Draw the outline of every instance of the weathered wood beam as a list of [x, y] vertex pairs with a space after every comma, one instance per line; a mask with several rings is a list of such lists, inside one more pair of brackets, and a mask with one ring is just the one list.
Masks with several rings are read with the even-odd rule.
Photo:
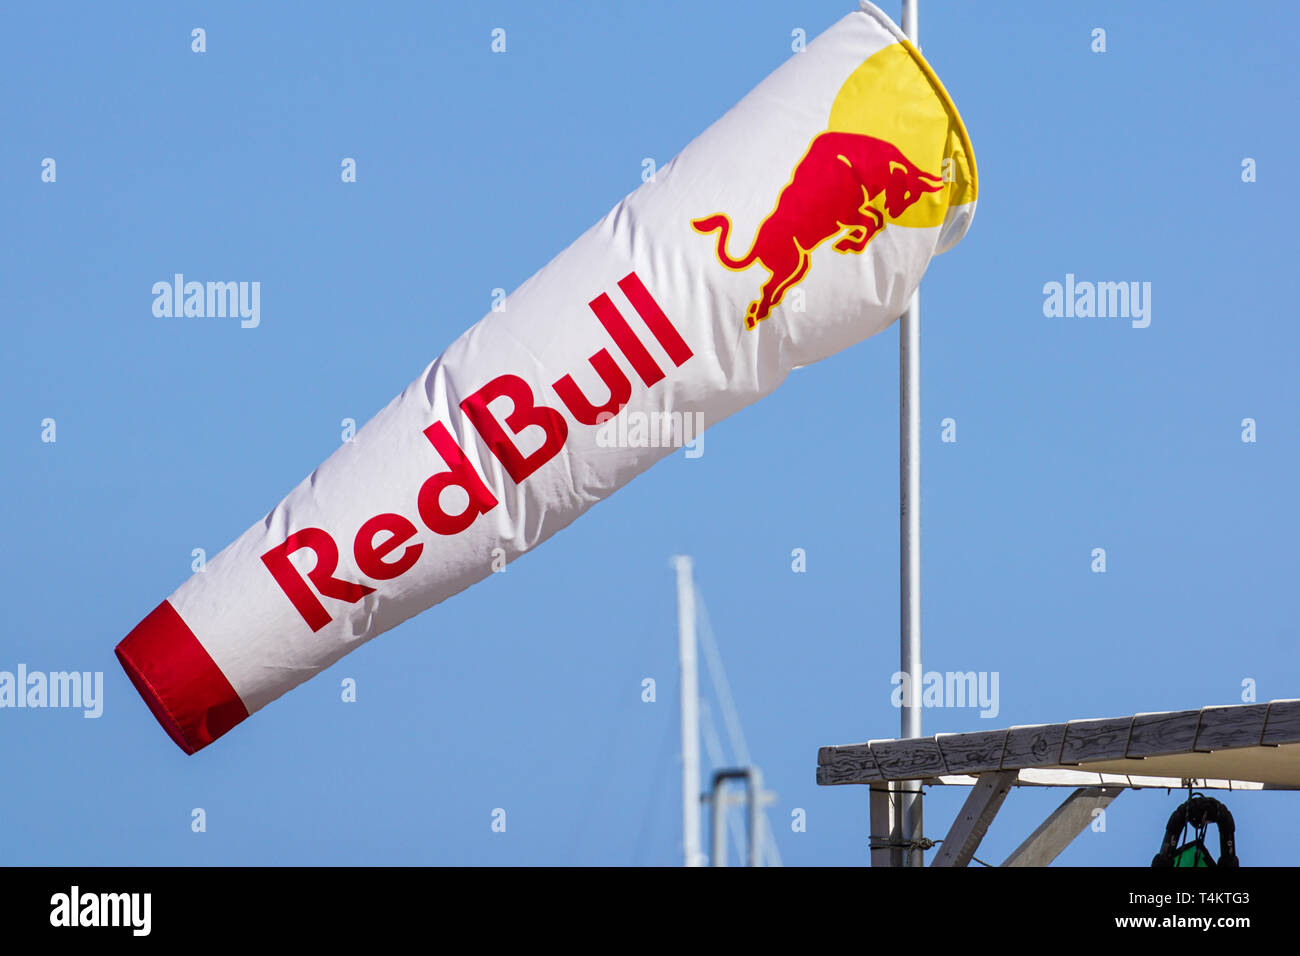
[[980, 775], [940, 846], [939, 850], [931, 865], [935, 867], [962, 867], [967, 866], [1018, 776], [1017, 771], [995, 771]]
[[1118, 787], [1078, 788], [1000, 865], [1007, 867], [1046, 867], [1092, 822], [1096, 809], [1104, 810], [1123, 790]]
[[1264, 704], [1221, 706], [1165, 713], [1143, 713], [1128, 717], [1084, 720], [909, 739], [871, 741], [865, 744], [819, 748], [817, 778], [818, 785], [873, 784], [899, 780], [925, 780], [947, 775], [977, 775], [993, 771], [1132, 761], [1133, 775], [1152, 776], [1150, 771], [1143, 772], [1143, 758], [1300, 743], [1300, 700], [1279, 700]]

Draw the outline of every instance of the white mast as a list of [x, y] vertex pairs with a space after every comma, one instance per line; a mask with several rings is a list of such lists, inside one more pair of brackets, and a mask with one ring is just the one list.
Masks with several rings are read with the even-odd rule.
[[674, 560], [677, 584], [681, 728], [683, 835], [684, 866], [703, 866], [701, 846], [699, 710], [695, 595], [692, 574], [692, 562], [689, 556], [676, 556]]
[[[901, 738], [916, 738], [922, 736], [921, 682], [920, 495], [920, 292], [918, 288], [900, 323], [900, 671], [907, 675], [906, 684], [911, 693], [904, 695], [901, 710]], [[899, 784], [898, 803], [899, 837], [904, 845], [920, 840], [923, 835], [921, 790], [916, 782]], [[918, 0], [902, 0], [902, 30], [919, 50]], [[924, 866], [923, 851], [902, 849], [902, 866]]]

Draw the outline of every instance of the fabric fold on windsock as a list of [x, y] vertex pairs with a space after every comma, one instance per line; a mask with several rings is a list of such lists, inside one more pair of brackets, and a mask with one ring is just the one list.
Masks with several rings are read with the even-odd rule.
[[530, 550], [695, 435], [776, 389], [793, 368], [811, 365], [884, 329], [903, 312], [931, 258], [955, 244], [968, 229], [978, 197], [974, 154], [959, 114], [933, 70], [884, 13], [864, 1], [761, 83], [600, 221], [447, 347], [410, 385], [276, 506], [159, 605], [118, 645], [117, 656], [155, 716], [181, 748], [191, 754], [363, 643], [484, 578], [498, 565]]

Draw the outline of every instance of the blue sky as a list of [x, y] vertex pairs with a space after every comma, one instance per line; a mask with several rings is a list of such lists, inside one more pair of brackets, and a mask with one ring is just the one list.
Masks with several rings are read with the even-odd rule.
[[[753, 754], [776, 798], [768, 814], [787, 865], [861, 864], [866, 858], [866, 791], [814, 786], [817, 747], [897, 736], [889, 676], [897, 669], [897, 327], [793, 376], [773, 395], [707, 432], [702, 458], [670, 457], [518, 563], [352, 653], [192, 758], [158, 728], [112, 656], [115, 643], [189, 575], [193, 548], [215, 555], [337, 447], [344, 417], [364, 423], [490, 306], [493, 288], [514, 289], [639, 184], [644, 157], [661, 165], [790, 55], [793, 29], [813, 37], [855, 6], [851, 0], [700, 2], [349, 4], [27, 4], [5, 11], [0, 38], [4, 324], [0, 498], [7, 539], [0, 565], [12, 602], [0, 635], [0, 669], [103, 671], [103, 717], [58, 710], [0, 710], [0, 860], [32, 864], [673, 864], [681, 858], [672, 554], [691, 554]], [[980, 167], [980, 208], [968, 237], [933, 263], [923, 286], [924, 667], [999, 673], [1000, 714], [988, 720], [969, 707], [927, 710], [927, 733], [1239, 703], [1245, 679], [1262, 700], [1298, 696], [1294, 478], [1300, 465], [1293, 286], [1298, 14], [1285, 4], [1043, 4], [922, 2], [922, 47], [965, 116]], [[1146, 866], [1179, 795], [1144, 790], [1113, 803], [1104, 833], [1083, 833], [1060, 862]], [[177, 272], [261, 281], [261, 324], [155, 318], [150, 287]], [[1078, 280], [1151, 282], [1151, 322], [1044, 316], [1043, 285]], [[1295, 858], [1294, 795], [1232, 794], [1242, 864], [1289, 863]], [[1000, 861], [1064, 794], [1013, 792], [978, 855]], [[940, 837], [965, 792], [927, 798], [927, 834]], [[357, 159], [357, 183], [340, 183], [341, 158]], [[207, 30], [207, 53], [190, 52], [192, 28]], [[357, 680], [357, 702], [339, 700], [344, 677]], [[495, 27], [506, 29], [506, 53], [489, 51]], [[657, 680], [657, 702], [641, 701], [643, 678]], [[957, 442], [941, 442], [942, 419], [956, 420]], [[56, 159], [56, 182], [41, 182], [43, 158]], [[1096, 547], [1106, 548], [1107, 573], [1090, 570]], [[792, 549], [806, 550], [807, 572], [792, 572]], [[493, 809], [506, 809], [506, 833], [491, 831]], [[1257, 182], [1242, 182], [1243, 159], [1256, 160]], [[1242, 442], [1242, 419], [1257, 422], [1257, 441]]]

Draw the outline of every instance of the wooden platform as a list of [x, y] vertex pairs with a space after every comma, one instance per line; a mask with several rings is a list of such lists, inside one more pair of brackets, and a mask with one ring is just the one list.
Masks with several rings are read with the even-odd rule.
[[863, 744], [821, 747], [818, 754], [817, 781], [818, 785], [885, 784], [892, 781], [915, 780], [936, 784], [973, 784], [977, 775], [1002, 771], [1018, 771], [1015, 785], [1065, 786], [1184, 787], [1190, 781], [1203, 788], [1300, 790], [1300, 700], [1276, 700], [1268, 703], [1207, 707], [1196, 710], [1138, 714], [1126, 717], [1091, 719], [911, 739], [875, 740]]

